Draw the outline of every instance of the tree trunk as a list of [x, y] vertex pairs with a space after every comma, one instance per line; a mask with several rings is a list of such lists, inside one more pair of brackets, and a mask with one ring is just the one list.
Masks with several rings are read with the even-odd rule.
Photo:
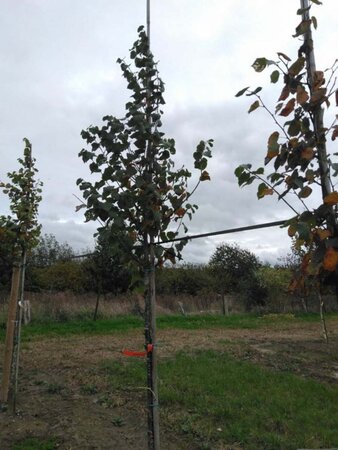
[[160, 450], [159, 421], [159, 409], [158, 394], [157, 371], [156, 320], [156, 314], [155, 310], [156, 302], [155, 279], [155, 265], [154, 246], [152, 242], [149, 246], [146, 257], [150, 265], [146, 268], [145, 279], [146, 290], [145, 295], [145, 342], [147, 354], [147, 390], [148, 412], [148, 450]]
[[8, 311], [6, 335], [5, 344], [4, 359], [2, 380], [0, 396], [0, 402], [4, 403], [8, 403], [8, 397], [10, 382], [13, 357], [14, 338], [17, 313], [18, 300], [19, 296], [20, 282], [20, 266], [14, 266], [13, 268], [11, 290]]
[[226, 316], [224, 315], [228, 316], [229, 314], [228, 300], [225, 294], [225, 292], [223, 289], [221, 293], [222, 309], [223, 315]]
[[19, 371], [20, 352], [21, 338], [21, 330], [23, 318], [24, 306], [24, 294], [25, 280], [26, 264], [27, 254], [25, 249], [22, 255], [21, 264], [20, 277], [19, 300], [19, 311], [17, 311], [17, 318], [18, 316], [16, 331], [16, 337], [14, 346], [13, 351], [13, 362], [14, 376], [14, 380], [13, 387], [14, 385], [13, 394], [13, 413], [16, 413], [16, 408], [18, 387]]

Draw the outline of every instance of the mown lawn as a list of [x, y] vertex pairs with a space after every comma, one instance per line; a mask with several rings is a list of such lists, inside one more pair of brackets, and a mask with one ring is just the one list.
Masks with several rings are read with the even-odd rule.
[[[200, 449], [215, 449], [230, 444], [246, 450], [293, 450], [299, 448], [330, 448], [338, 446], [338, 386], [330, 386], [289, 374], [275, 372], [247, 362], [239, 361], [227, 354], [211, 351], [199, 352], [193, 354], [178, 353], [175, 358], [161, 362], [159, 370], [160, 406], [162, 424], [171, 427], [174, 431], [188, 435]], [[129, 360], [122, 364], [115, 361], [105, 361], [101, 369], [109, 376], [112, 389], [119, 391], [139, 392], [140, 386], [146, 386], [144, 361]]]
[[[264, 316], [260, 316], [252, 314], [240, 314], [231, 316], [211, 315], [193, 315], [185, 317], [177, 315], [160, 316], [157, 321], [159, 329], [185, 329], [189, 330], [209, 328], [257, 329], [263, 327], [271, 327], [292, 321], [310, 322], [319, 321], [318, 315], [314, 314], [302, 314], [294, 316], [289, 314], [275, 314]], [[134, 316], [117, 316], [111, 319], [102, 319], [95, 321], [87, 319], [85, 320], [72, 320], [60, 322], [50, 321], [34, 321], [28, 325], [22, 328], [22, 341], [29, 340], [37, 336], [44, 336], [48, 337], [57, 336], [86, 335], [102, 335], [134, 329], [141, 329], [143, 326], [143, 318]], [[0, 340], [4, 340], [5, 334], [5, 326], [4, 322], [0, 328]], [[338, 314], [328, 314], [327, 317], [337, 317]]]

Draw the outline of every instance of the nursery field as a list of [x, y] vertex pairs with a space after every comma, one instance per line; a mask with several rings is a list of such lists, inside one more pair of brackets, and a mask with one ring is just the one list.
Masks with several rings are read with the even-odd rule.
[[[164, 316], [159, 318], [159, 373], [161, 436], [161, 448], [171, 450], [219, 449], [248, 450], [260, 449], [275, 450], [329, 448], [338, 447], [338, 314], [328, 315], [329, 344], [323, 340], [318, 316], [312, 315], [300, 316], [271, 314], [262, 317], [252, 316]], [[146, 397], [145, 364], [142, 358], [128, 358], [122, 355], [121, 349], [143, 350], [142, 322], [139, 318], [128, 316], [108, 320], [30, 324], [23, 329], [23, 337], [17, 415], [13, 415], [10, 409], [0, 412], [0, 450], [147, 449], [146, 430]], [[0, 330], [0, 353], [2, 365], [4, 330]]]

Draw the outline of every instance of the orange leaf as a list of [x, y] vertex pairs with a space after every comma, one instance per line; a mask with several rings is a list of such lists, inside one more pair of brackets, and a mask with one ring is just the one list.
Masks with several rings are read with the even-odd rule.
[[261, 194], [262, 196], [263, 197], [267, 195], [273, 195], [273, 189], [269, 188], [267, 188], [263, 190]]
[[294, 109], [295, 105], [295, 99], [293, 98], [291, 99], [290, 99], [286, 105], [282, 110], [280, 113], [280, 115], [285, 117], [289, 115]]
[[323, 261], [323, 266], [325, 270], [332, 272], [336, 270], [336, 267], [338, 263], [338, 251], [336, 251], [333, 247], [329, 247], [326, 251]]
[[314, 153], [314, 152], [313, 148], [309, 147], [306, 147], [301, 153], [301, 158], [306, 160], [310, 160], [313, 159]]
[[186, 211], [185, 209], [181, 207], [182, 208], [178, 208], [175, 212], [175, 216], [176, 215], [179, 217], [183, 217]]
[[324, 198], [324, 203], [330, 205], [334, 205], [338, 203], [338, 192], [335, 191], [331, 193]]
[[297, 102], [298, 104], [303, 105], [306, 103], [309, 98], [309, 96], [307, 92], [306, 91], [303, 86], [299, 85], [297, 87], [297, 92], [296, 96]]
[[266, 157], [267, 158], [270, 160], [275, 157], [279, 154], [278, 150], [268, 150]]

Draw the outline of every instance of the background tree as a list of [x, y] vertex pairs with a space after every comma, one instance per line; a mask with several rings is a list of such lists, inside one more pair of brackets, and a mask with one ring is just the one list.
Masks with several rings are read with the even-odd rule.
[[229, 306], [227, 300], [226, 294], [231, 293], [240, 292], [245, 295], [245, 299], [246, 309], [248, 310], [253, 306], [257, 304], [264, 304], [264, 299], [266, 295], [264, 288], [260, 283], [260, 279], [257, 275], [257, 271], [261, 265], [255, 255], [247, 250], [241, 249], [237, 244], [219, 244], [209, 261], [210, 269], [214, 276], [220, 294], [221, 294], [223, 314], [229, 315]]
[[[335, 121], [325, 127], [323, 120], [324, 104], [328, 108], [334, 94], [338, 105], [335, 73], [338, 66], [338, 60], [326, 71], [317, 70], [315, 64], [312, 28], [317, 28], [317, 19], [309, 16], [313, 4], [322, 4], [317, 0], [301, 0], [301, 7], [296, 13], [302, 17], [294, 35], [295, 38], [304, 37], [295, 60], [281, 52], [277, 53], [278, 59], [257, 58], [252, 65], [256, 72], [261, 72], [268, 67], [273, 67], [270, 77], [272, 84], [281, 81], [283, 85], [274, 112], [269, 109], [260, 96], [261, 87], [252, 90], [247, 87], [238, 92], [237, 96], [245, 95], [257, 97], [249, 109], [249, 113], [263, 108], [272, 118], [276, 128], [267, 139], [267, 151], [264, 162], [265, 166], [273, 166], [266, 175], [264, 166], [253, 170], [251, 164], [245, 164], [237, 168], [235, 172], [240, 186], [250, 185], [255, 179], [260, 182], [257, 193], [259, 199], [269, 195], [275, 195], [292, 209], [295, 215], [286, 224], [289, 236], [295, 238], [295, 248], [304, 250], [304, 254], [298, 275], [294, 281], [293, 287], [297, 289], [303, 286], [305, 277], [316, 277], [319, 285], [326, 279], [332, 279], [338, 287], [338, 233], [337, 216], [338, 194], [331, 177], [337, 175], [338, 163], [333, 161], [337, 153], [329, 155], [327, 151], [328, 137], [335, 141], [338, 136], [338, 126]], [[305, 203], [315, 190], [319, 190], [322, 200], [318, 206], [312, 209]], [[294, 208], [288, 200], [288, 194], [294, 194], [299, 200], [299, 207]]]
[[[188, 181], [192, 174], [185, 167], [175, 170], [172, 157], [176, 152], [174, 139], [166, 139], [161, 131], [164, 84], [160, 78], [150, 47], [149, 37], [142, 26], [138, 30], [139, 35], [130, 52], [130, 57], [136, 68], [135, 73], [124, 60], [118, 59], [124, 77], [132, 93], [130, 101], [126, 105], [126, 113], [124, 119], [108, 116], [103, 117], [104, 125], [100, 128], [93, 125], [81, 134], [91, 148], [81, 150], [80, 155], [85, 163], [89, 163], [90, 171], [95, 174], [96, 182], [90, 182], [80, 179], [76, 181], [82, 193], [86, 204], [79, 206], [86, 208], [85, 216], [87, 220], [100, 220], [102, 225], [98, 230], [99, 234], [109, 234], [112, 239], [117, 239], [124, 253], [129, 255], [136, 265], [144, 280], [146, 309], [145, 314], [145, 342], [147, 351], [148, 396], [148, 426], [149, 448], [159, 448], [157, 375], [156, 368], [155, 275], [155, 265], [161, 266], [167, 259], [174, 263], [180, 257], [184, 242], [177, 243], [169, 247], [159, 243], [176, 237], [181, 224], [186, 231], [186, 226], [183, 221], [186, 217], [190, 218], [198, 206], [188, 203], [197, 186], [192, 191], [188, 192]], [[211, 179], [206, 171], [207, 159], [211, 154], [212, 141], [201, 141], [194, 152], [194, 165], [199, 174], [197, 185], [202, 181]]]
[[13, 269], [11, 293], [8, 312], [3, 372], [0, 400], [7, 404], [11, 373], [14, 371], [13, 394], [13, 408], [15, 412], [15, 403], [18, 377], [20, 338], [22, 315], [22, 308], [17, 308], [19, 303], [23, 301], [25, 277], [25, 271], [27, 254], [37, 243], [37, 239], [40, 233], [40, 226], [37, 219], [38, 215], [38, 206], [41, 200], [41, 182], [36, 179], [37, 169], [35, 165], [35, 160], [32, 156], [32, 147], [28, 140], [24, 139], [25, 145], [23, 157], [18, 159], [20, 169], [7, 174], [10, 181], [0, 183], [4, 193], [8, 195], [10, 202], [11, 217], [1, 217], [2, 226], [13, 241]]
[[87, 258], [82, 264], [86, 280], [85, 284], [89, 290], [95, 290], [97, 294], [96, 306], [93, 319], [96, 320], [98, 312], [100, 296], [105, 296], [109, 292], [113, 293], [115, 296], [122, 292], [126, 292], [130, 286], [131, 280], [131, 274], [125, 264], [126, 257], [115, 239], [113, 242], [108, 241], [104, 234], [98, 235], [94, 253]]

